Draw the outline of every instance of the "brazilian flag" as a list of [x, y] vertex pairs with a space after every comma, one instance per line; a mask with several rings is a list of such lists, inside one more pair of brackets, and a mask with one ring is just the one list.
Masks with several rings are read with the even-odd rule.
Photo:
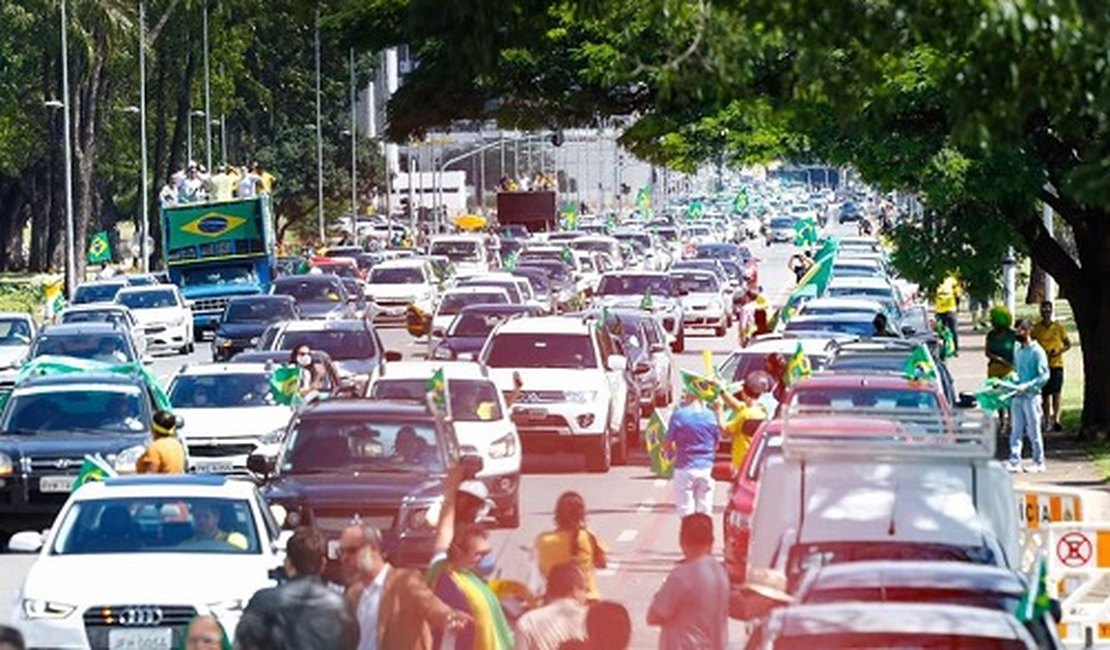
[[942, 322], [938, 320], [935, 325], [935, 332], [940, 342], [941, 358], [946, 359], [955, 356], [956, 351], [954, 335], [950, 329]]
[[92, 235], [89, 243], [87, 256], [89, 263], [103, 263], [110, 262], [112, 258], [111, 246], [109, 236], [107, 231], [101, 231]]
[[818, 232], [816, 222], [811, 218], [806, 218], [795, 223], [795, 229], [794, 246], [811, 246], [818, 242]]
[[72, 490], [76, 490], [86, 483], [97, 481], [102, 481], [106, 478], [118, 475], [115, 471], [103, 458], [98, 455], [85, 455], [84, 460], [74, 484]]
[[707, 403], [715, 401], [720, 395], [721, 387], [714, 379], [701, 376], [691, 372], [680, 369], [680, 373], [685, 390]]
[[646, 310], [651, 310], [653, 307], [653, 302], [652, 295], [650, 289], [645, 289], [645, 290], [640, 303], [640, 308]]
[[789, 387], [794, 385], [812, 373], [811, 365], [807, 356], [805, 355], [802, 343], [798, 341], [795, 352], [789, 361], [785, 370], [783, 380], [786, 386]]
[[447, 409], [447, 390], [444, 369], [441, 367], [436, 370], [426, 383], [426, 389], [430, 395], [432, 403], [437, 410], [442, 413], [446, 413]]
[[564, 245], [561, 254], [561, 260], [569, 264], [573, 263], [574, 256], [573, 252], [569, 246]]
[[935, 366], [926, 348], [922, 345], [917, 345], [904, 364], [903, 371], [904, 376], [911, 381], [934, 380], [937, 375]]
[[1017, 391], [1013, 384], [998, 378], [989, 378], [984, 381], [981, 389], [975, 395], [978, 406], [983, 410], [988, 412], [1009, 409], [1011, 401]]
[[653, 474], [661, 478], [672, 478], [674, 465], [674, 458], [665, 447], [664, 440], [667, 428], [657, 408], [652, 414], [643, 432], [643, 438], [646, 451], [649, 457]]
[[292, 405], [300, 402], [301, 398], [299, 391], [300, 377], [300, 367], [293, 365], [286, 364], [277, 367], [272, 371], [270, 379], [271, 393], [275, 403], [283, 405]]
[[504, 268], [511, 271], [517, 268], [518, 262], [519, 251], [514, 250], [507, 255], [503, 263]]
[[1023, 623], [1028, 623], [1037, 619], [1050, 610], [1051, 606], [1051, 599], [1048, 592], [1047, 563], [1044, 555], [1040, 555], [1037, 560], [1035, 575], [1030, 578], [1027, 590], [1019, 601], [1015, 615], [1017, 619]]

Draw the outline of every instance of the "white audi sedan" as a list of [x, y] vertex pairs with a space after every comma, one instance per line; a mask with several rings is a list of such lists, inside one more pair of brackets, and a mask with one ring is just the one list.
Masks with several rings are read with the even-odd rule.
[[24, 531], [13, 536], [8, 545], [13, 552], [39, 552], [18, 595], [12, 620], [25, 636], [27, 647], [170, 650], [181, 645], [188, 622], [197, 615], [216, 615], [231, 635], [247, 602], [258, 589], [274, 585], [270, 571], [282, 565], [286, 538], [253, 484], [217, 476], [132, 476], [87, 483], [72, 493], [48, 532]]

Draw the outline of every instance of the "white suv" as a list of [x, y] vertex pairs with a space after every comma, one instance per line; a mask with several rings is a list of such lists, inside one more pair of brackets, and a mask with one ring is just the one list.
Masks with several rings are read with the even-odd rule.
[[438, 300], [438, 281], [430, 263], [427, 259], [400, 259], [381, 263], [372, 268], [367, 278], [366, 291], [367, 298], [372, 300], [371, 312], [373, 322], [385, 321], [403, 322], [409, 305], [414, 304], [426, 313], [432, 313]]
[[487, 485], [494, 508], [493, 515], [501, 526], [517, 528], [520, 522], [520, 477], [522, 453], [517, 427], [512, 421], [503, 395], [483, 367], [471, 362], [389, 362], [374, 372], [367, 390], [367, 397], [381, 399], [425, 400], [428, 382], [437, 370], [443, 369], [450, 405], [450, 414], [461, 453], [480, 455], [483, 460], [483, 469], [476, 477]]
[[628, 361], [619, 355], [607, 332], [579, 319], [551, 316], [506, 321], [493, 330], [481, 354], [481, 360], [500, 389], [507, 395], [513, 390], [513, 372], [520, 372], [524, 388], [512, 408], [512, 419], [516, 424], [525, 447], [584, 452], [589, 471], [607, 472], [612, 462], [624, 463], [627, 456], [627, 440], [623, 434], [626, 417], [637, 417], [639, 409], [626, 409], [630, 391], [623, 375]]
[[124, 288], [116, 294], [115, 302], [129, 308], [146, 338], [148, 349], [152, 351], [171, 349], [190, 355], [194, 350], [194, 328], [192, 311], [175, 285], [151, 285]]
[[274, 585], [268, 574], [282, 565], [286, 538], [253, 484], [214, 476], [135, 476], [85, 484], [71, 494], [48, 532], [28, 531], [15, 534], [8, 543], [12, 552], [39, 553], [19, 592], [11, 621], [24, 633], [28, 647], [73, 648], [182, 648], [186, 625], [197, 615], [214, 615], [232, 635], [247, 602], [258, 589]]

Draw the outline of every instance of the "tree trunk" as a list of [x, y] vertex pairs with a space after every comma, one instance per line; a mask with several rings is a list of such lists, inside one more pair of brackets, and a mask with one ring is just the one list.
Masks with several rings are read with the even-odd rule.
[[1028, 305], [1038, 305], [1046, 299], [1046, 274], [1043, 268], [1034, 261], [1031, 265], [1030, 277], [1024, 302]]

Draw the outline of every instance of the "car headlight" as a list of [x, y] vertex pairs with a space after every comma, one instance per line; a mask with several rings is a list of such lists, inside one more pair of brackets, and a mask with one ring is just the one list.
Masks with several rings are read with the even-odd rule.
[[14, 473], [14, 466], [13, 459], [8, 455], [0, 452], [0, 477], [10, 475]]
[[510, 457], [515, 455], [517, 450], [517, 443], [516, 438], [512, 432], [509, 433], [490, 443], [489, 454], [491, 458], [498, 459]]
[[125, 474], [133, 474], [136, 470], [137, 462], [144, 452], [146, 447], [140, 445], [127, 448], [116, 456], [113, 463], [114, 468], [118, 473]]
[[229, 347], [232, 345], [232, 341], [226, 337], [220, 336], [216, 336], [213, 340], [213, 345], [217, 347]]
[[411, 508], [408, 512], [404, 520], [405, 524], [405, 529], [409, 530], [428, 531], [433, 530], [438, 526], [442, 505], [442, 501], [436, 501], [431, 503]]
[[584, 404], [593, 402], [597, 396], [597, 391], [566, 391], [565, 396], [567, 401], [573, 403]]
[[259, 342], [259, 337], [252, 337], [249, 341], [250, 345], [257, 345]]
[[284, 436], [285, 426], [277, 428], [258, 437], [260, 444], [268, 445], [280, 443]]
[[76, 606], [48, 600], [26, 598], [22, 600], [22, 608], [24, 616], [28, 619], [59, 619], [67, 617], [76, 610]]
[[433, 350], [432, 357], [433, 359], [452, 360], [456, 358], [455, 354], [448, 346], [440, 345]]

